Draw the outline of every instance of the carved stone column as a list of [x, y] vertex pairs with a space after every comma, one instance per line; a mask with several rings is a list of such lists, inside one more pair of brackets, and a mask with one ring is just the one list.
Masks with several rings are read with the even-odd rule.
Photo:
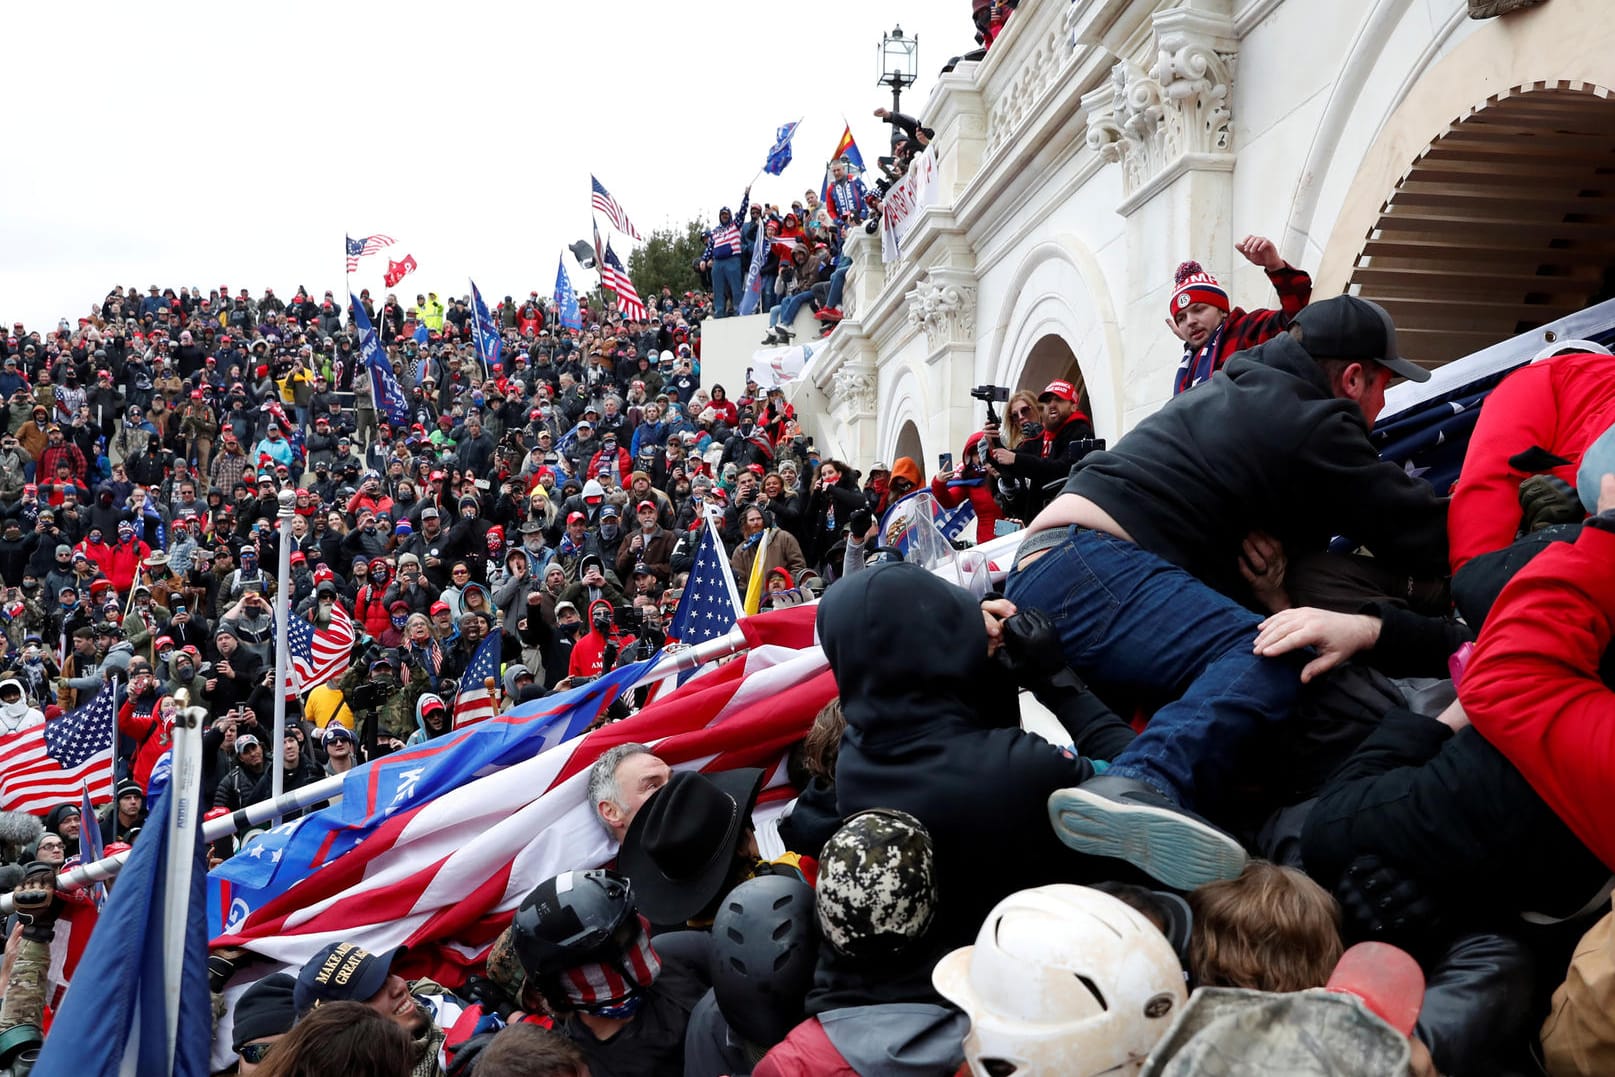
[[973, 275], [962, 271], [935, 266], [918, 280], [915, 287], [907, 294], [909, 323], [925, 333], [929, 352], [933, 354], [950, 344], [974, 344], [976, 325], [977, 289]]
[[1186, 6], [1155, 14], [1153, 61], [1148, 66], [1126, 59], [1113, 66], [1111, 84], [1089, 93], [1083, 100], [1088, 119], [1086, 141], [1103, 159], [1121, 164], [1127, 198], [1120, 209], [1124, 214], [1189, 170], [1231, 171], [1233, 165], [1231, 92], [1235, 69], [1233, 25], [1231, 18]]

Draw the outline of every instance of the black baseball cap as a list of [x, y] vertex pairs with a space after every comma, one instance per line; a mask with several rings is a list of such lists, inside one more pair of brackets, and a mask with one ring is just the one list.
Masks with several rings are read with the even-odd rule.
[[1400, 356], [1396, 330], [1388, 312], [1376, 303], [1352, 295], [1341, 295], [1310, 304], [1292, 318], [1291, 324], [1301, 329], [1300, 344], [1313, 358], [1335, 358], [1376, 362], [1400, 376], [1416, 382], [1429, 381], [1430, 371]]

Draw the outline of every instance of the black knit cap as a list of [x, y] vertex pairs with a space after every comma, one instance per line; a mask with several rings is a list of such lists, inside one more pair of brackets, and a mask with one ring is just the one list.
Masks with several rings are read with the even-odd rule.
[[287, 973], [275, 973], [264, 977], [248, 987], [236, 1003], [232, 1036], [232, 1049], [238, 1052], [245, 1044], [265, 1037], [289, 1033], [295, 1021], [294, 995], [295, 979]]

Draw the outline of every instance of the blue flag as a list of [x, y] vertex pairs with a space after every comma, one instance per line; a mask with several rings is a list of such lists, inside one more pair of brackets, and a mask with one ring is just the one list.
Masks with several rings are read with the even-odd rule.
[[412, 335], [413, 339], [420, 344], [427, 344], [430, 338], [430, 334], [428, 329], [424, 322], [419, 322]]
[[553, 298], [558, 322], [562, 327], [575, 330], [582, 330], [581, 312], [577, 296], [564, 265], [564, 256], [558, 259], [558, 269]]
[[477, 349], [486, 371], [491, 373], [501, 369], [501, 357], [502, 339], [499, 328], [492, 317], [473, 280], [470, 284], [472, 298], [473, 332]]
[[[107, 901], [73, 978], [79, 989], [68, 991], [34, 1071], [41, 1075], [72, 1074], [76, 1077], [117, 1077], [121, 1074], [148, 1074], [179, 1077], [207, 1077], [213, 1035], [207, 973], [203, 846], [199, 827], [189, 849], [177, 851], [193, 860], [187, 919], [181, 923], [165, 922], [167, 827], [173, 796], [170, 788], [156, 802]], [[171, 1060], [167, 1053], [164, 965], [164, 936], [180, 931], [184, 934], [185, 957], [181, 976], [175, 1053]]]
[[399, 813], [410, 811], [492, 769], [515, 765], [585, 732], [655, 661], [649, 660], [621, 667], [588, 684], [515, 707], [498, 721], [478, 722], [347, 771], [340, 802], [261, 834], [236, 856], [214, 869], [208, 876], [208, 925], [212, 937], [233, 932], [256, 910], [316, 870], [355, 847]]
[[407, 399], [396, 379], [377, 335], [357, 297], [350, 298], [352, 318], [360, 333], [360, 360], [369, 374], [375, 408], [390, 426], [406, 430], [410, 423], [409, 407]]
[[770, 150], [763, 170], [772, 175], [780, 175], [792, 160], [791, 140], [800, 120], [778, 128], [775, 145]]
[[762, 272], [767, 256], [769, 245], [766, 235], [766, 228], [760, 224], [757, 229], [754, 245], [742, 294], [739, 313], [742, 317], [756, 312], [760, 303], [762, 287]]
[[[83, 786], [80, 820], [80, 847], [79, 860], [80, 864], [94, 863], [104, 857], [104, 848], [101, 834], [91, 799], [88, 783]], [[104, 905], [106, 894], [105, 884], [97, 881], [92, 891], [97, 907]]]

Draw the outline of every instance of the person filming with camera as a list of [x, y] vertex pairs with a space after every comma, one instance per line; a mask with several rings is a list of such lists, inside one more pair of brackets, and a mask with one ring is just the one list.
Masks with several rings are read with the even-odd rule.
[[1056, 380], [1049, 383], [1038, 397], [1042, 412], [1042, 434], [1040, 439], [1026, 440], [1016, 451], [1004, 447], [998, 423], [990, 419], [982, 431], [984, 439], [996, 446], [989, 451], [990, 462], [1001, 473], [1012, 478], [1028, 480], [1035, 511], [1053, 499], [1050, 485], [1064, 481], [1073, 466], [1092, 450], [1105, 448], [1103, 442], [1097, 441], [1092, 420], [1081, 407], [1079, 389], [1067, 380]]

